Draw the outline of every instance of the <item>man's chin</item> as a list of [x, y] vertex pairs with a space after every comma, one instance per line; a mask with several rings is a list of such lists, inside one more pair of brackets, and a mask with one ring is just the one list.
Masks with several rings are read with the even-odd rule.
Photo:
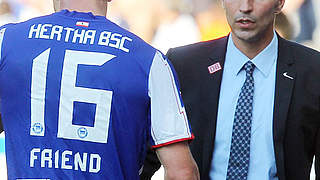
[[255, 42], [259, 40], [259, 37], [256, 35], [258, 34], [252, 31], [236, 31], [232, 34], [235, 35], [239, 40], [250, 43]]

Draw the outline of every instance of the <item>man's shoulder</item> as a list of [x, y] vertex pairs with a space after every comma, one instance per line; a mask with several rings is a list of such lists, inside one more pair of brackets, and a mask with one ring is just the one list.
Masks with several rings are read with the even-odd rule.
[[[292, 54], [295, 58], [302, 58], [300, 57], [307, 58], [307, 57], [314, 58], [319, 58], [320, 56], [320, 52], [316, 50], [298, 43], [295, 42], [282, 39], [282, 47], [286, 47]], [[319, 60], [320, 62], [320, 59]]]
[[201, 64], [206, 64], [212, 60], [209, 59], [212, 59], [221, 58], [225, 56], [228, 38], [227, 37], [223, 37], [221, 38], [208, 41], [200, 42], [184, 46], [173, 48], [168, 50], [167, 55], [168, 58], [172, 63], [178, 72], [180, 68], [184, 69], [189, 68], [195, 68], [193, 67], [198, 66]]
[[192, 57], [196, 56], [207, 55], [211, 53], [214, 53], [215, 49], [225, 49], [227, 42], [227, 37], [220, 37], [222, 38], [206, 41], [204, 41], [196, 43], [178, 47], [169, 49], [168, 53], [167, 54], [174, 57], [174, 56], [185, 57]]
[[320, 74], [319, 68], [320, 70], [320, 52], [316, 50], [298, 43], [281, 39], [279, 42], [279, 52], [280, 56], [287, 59], [293, 63], [296, 64], [296, 70], [301, 73], [307, 73], [313, 76], [315, 76], [315, 74], [317, 74], [316, 76], [317, 78]]

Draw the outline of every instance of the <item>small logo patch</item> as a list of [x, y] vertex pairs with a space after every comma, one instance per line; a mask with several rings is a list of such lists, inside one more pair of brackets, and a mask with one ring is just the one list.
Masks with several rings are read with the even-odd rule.
[[40, 123], [35, 123], [34, 125], [33, 123], [32, 130], [33, 132], [37, 134], [40, 134], [43, 130], [43, 125]]
[[80, 128], [79, 128], [77, 132], [79, 137], [82, 138], [83, 138], [87, 137], [88, 133], [88, 130], [86, 128], [82, 127]]
[[212, 74], [222, 69], [220, 63], [218, 62], [208, 67], [209, 73]]
[[283, 72], [283, 76], [292, 80], [294, 79], [294, 78], [288, 75], [288, 72], [285, 72], [284, 74]]

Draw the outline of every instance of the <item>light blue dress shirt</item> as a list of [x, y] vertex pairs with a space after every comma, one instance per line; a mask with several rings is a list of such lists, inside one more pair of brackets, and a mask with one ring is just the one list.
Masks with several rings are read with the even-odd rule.
[[[251, 60], [256, 67], [253, 73], [254, 81], [253, 109], [252, 116], [251, 138], [250, 151], [250, 159], [248, 175], [248, 180], [279, 180], [276, 176], [276, 167], [273, 142], [273, 116], [275, 89], [276, 73], [276, 65], [278, 54], [278, 39], [275, 33], [272, 42], [261, 52], [253, 59]], [[224, 180], [226, 179], [230, 150], [233, 124], [235, 111], [238, 98], [246, 76], [245, 71], [241, 69], [245, 63], [250, 59], [237, 49], [232, 40], [232, 35], [231, 33], [228, 42], [225, 62], [224, 66], [220, 92], [218, 111], [215, 142], [210, 174], [211, 180]]]

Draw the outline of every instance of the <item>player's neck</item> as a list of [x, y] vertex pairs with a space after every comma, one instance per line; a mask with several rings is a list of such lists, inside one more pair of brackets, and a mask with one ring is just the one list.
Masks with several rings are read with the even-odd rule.
[[77, 0], [76, 2], [74, 1], [69, 1], [62, 3], [61, 4], [60, 9], [68, 9], [69, 11], [86, 12], [90, 12], [95, 15], [102, 16], [106, 16], [107, 12], [107, 3], [104, 1], [92, 1], [92, 3], [88, 3], [87, 0]]

